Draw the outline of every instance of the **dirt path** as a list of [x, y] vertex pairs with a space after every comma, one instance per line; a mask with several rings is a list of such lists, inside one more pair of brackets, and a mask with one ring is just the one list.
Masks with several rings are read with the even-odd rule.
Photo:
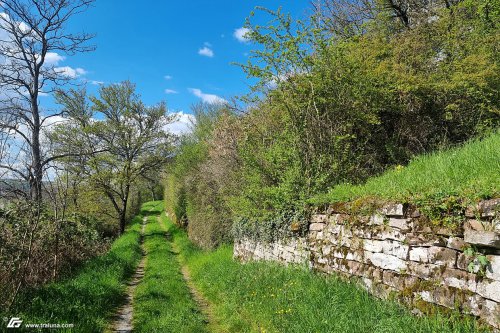
[[140, 262], [137, 267], [135, 272], [130, 280], [127, 285], [125, 305], [124, 303], [117, 311], [115, 316], [115, 320], [111, 327], [110, 332], [120, 332], [124, 333], [133, 331], [132, 321], [133, 315], [133, 297], [135, 290], [136, 286], [140, 283], [144, 275], [145, 258], [146, 258], [143, 246], [143, 241], [147, 217], [144, 216], [142, 226], [140, 240], [142, 251], [142, 258]]
[[[203, 314], [206, 319], [206, 323], [209, 331], [214, 331], [214, 322], [213, 317], [209, 302], [206, 299], [197, 288], [192, 281], [189, 271], [186, 265], [183, 264], [179, 257], [180, 250], [174, 242], [169, 239], [169, 241], [171, 244], [173, 252], [177, 255], [177, 259], [181, 268], [181, 272], [186, 283], [190, 291], [192, 297], [195, 301], [198, 306], [199, 311]], [[166, 227], [158, 216], [158, 221], [165, 229]]]

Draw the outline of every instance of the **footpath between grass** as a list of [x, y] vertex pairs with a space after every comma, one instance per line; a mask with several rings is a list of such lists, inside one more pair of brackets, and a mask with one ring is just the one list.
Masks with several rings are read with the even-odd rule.
[[181, 250], [180, 255], [181, 261], [189, 268], [193, 282], [211, 304], [211, 313], [217, 323], [217, 332], [343, 332], [371, 332], [461, 332], [468, 333], [481, 331], [474, 321], [464, 321], [455, 315], [445, 316], [438, 315], [420, 318], [412, 315], [408, 310], [396, 303], [377, 299], [355, 285], [343, 281], [333, 276], [328, 277], [313, 273], [304, 268], [296, 267], [286, 267], [271, 263], [255, 263], [241, 264], [232, 260], [232, 247], [224, 246], [212, 252], [205, 252], [198, 249], [189, 241], [184, 231], [177, 228], [163, 213], [161, 217], [166, 224], [176, 246]]
[[[14, 330], [8, 330], [18, 332], [27, 331], [32, 332], [37, 330], [24, 328], [26, 324], [74, 324], [74, 329], [57, 329], [58, 332], [64, 331], [77, 332], [102, 332], [108, 324], [114, 309], [120, 305], [123, 301], [125, 290], [125, 283], [133, 273], [141, 257], [140, 240], [140, 232], [142, 215], [138, 215], [133, 220], [123, 235], [114, 242], [109, 252], [104, 255], [95, 258], [86, 263], [74, 277], [44, 286], [38, 289], [25, 291], [17, 300], [13, 307], [8, 313], [0, 311], [0, 317], [5, 318], [19, 317], [23, 322], [22, 328]], [[1, 324], [0, 331], [7, 331], [6, 324]]]
[[144, 207], [154, 207], [150, 210], [151, 214], [148, 218], [144, 238], [144, 247], [146, 254], [146, 260], [143, 278], [136, 288], [133, 303], [134, 311], [133, 320], [134, 332], [158, 332], [201, 333], [206, 332], [205, 318], [199, 311], [195, 302], [192, 298], [188, 287], [183, 278], [180, 265], [172, 248], [171, 237], [163, 225], [159, 223], [158, 218], [163, 206], [160, 201], [146, 204]]

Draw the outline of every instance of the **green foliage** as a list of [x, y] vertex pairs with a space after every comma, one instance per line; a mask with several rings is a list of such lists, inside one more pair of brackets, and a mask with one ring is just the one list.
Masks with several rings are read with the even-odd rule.
[[193, 131], [189, 136], [183, 137], [176, 153], [174, 161], [167, 166], [167, 175], [165, 179], [165, 204], [170, 216], [175, 217], [176, 223], [187, 227], [190, 231], [190, 237], [200, 245], [206, 248], [213, 247], [223, 242], [229, 241], [232, 218], [230, 214], [227, 198], [238, 189], [235, 171], [237, 164], [232, 146], [235, 121], [236, 117], [229, 112], [223, 105], [199, 105], [195, 108], [196, 116], [196, 124]]
[[483, 253], [478, 251], [475, 247], [469, 246], [462, 250], [464, 254], [470, 261], [467, 266], [467, 270], [471, 273], [477, 274], [480, 277], [484, 277], [488, 268], [490, 268], [491, 264], [487, 257]]
[[[63, 113], [69, 116], [68, 121], [58, 125], [51, 135], [54, 148], [63, 158], [69, 169], [73, 169], [86, 180], [86, 184], [98, 191], [112, 204], [120, 224], [120, 232], [124, 231], [132, 190], [142, 180], [155, 170], [164, 166], [172, 150], [172, 139], [168, 133], [164, 131], [164, 126], [173, 121], [173, 116], [168, 114], [165, 102], [154, 106], [146, 106], [135, 91], [135, 85], [128, 81], [99, 88], [99, 96], [87, 97], [85, 91], [72, 90], [68, 92], [59, 91], [56, 96], [57, 101], [63, 106]], [[91, 121], [97, 113], [102, 117], [101, 121]], [[86, 100], [91, 100], [91, 106]]]
[[353, 283], [346, 282], [337, 277], [315, 274], [304, 268], [291, 266], [285, 267], [274, 263], [254, 262], [241, 264], [232, 259], [232, 246], [223, 246], [212, 252], [203, 252], [191, 244], [185, 233], [169, 222], [168, 229], [173, 236], [173, 241], [180, 250], [180, 258], [190, 271], [192, 280], [210, 303], [210, 310], [217, 326], [217, 331], [224, 332], [465, 332], [480, 332], [489, 330], [479, 327], [475, 320], [465, 319], [454, 313], [450, 315], [435, 314], [430, 316], [417, 317], [397, 303], [377, 299]]
[[114, 242], [109, 252], [102, 256], [96, 257], [85, 264], [75, 276], [59, 282], [49, 284], [37, 289], [25, 290], [18, 298], [13, 306], [8, 312], [0, 311], [2, 317], [19, 317], [33, 323], [72, 323], [76, 326], [71, 331], [78, 332], [102, 332], [107, 325], [115, 308], [122, 303], [125, 290], [124, 282], [132, 275], [141, 256], [140, 241], [140, 225], [143, 217], [139, 215], [132, 222], [123, 235]]
[[486, 199], [499, 196], [500, 180], [498, 176], [500, 172], [500, 152], [498, 148], [500, 144], [500, 133], [496, 132], [485, 138], [474, 140], [457, 148], [433, 153], [417, 157], [405, 167], [397, 167], [389, 170], [380, 176], [369, 179], [366, 183], [359, 185], [344, 184], [332, 188], [327, 194], [319, 195], [311, 199], [311, 203], [317, 204], [348, 201], [364, 198], [377, 197], [382, 199], [405, 202], [412, 202], [423, 208], [428, 216], [438, 219], [445, 215], [459, 215], [468, 204], [480, 199]]
[[[259, 10], [270, 17], [269, 24], [256, 26], [247, 21], [248, 37], [256, 45], [248, 63], [241, 66], [248, 76], [257, 80], [250, 95], [241, 98], [250, 104], [243, 113], [225, 115], [203, 112], [192, 136], [180, 148], [172, 165], [178, 186], [186, 191], [186, 214], [191, 238], [206, 247], [212, 240], [203, 237], [213, 232], [218, 218], [224, 226], [238, 220], [237, 231], [245, 225], [258, 234], [262, 234], [256, 223], [277, 227], [292, 222], [282, 217], [304, 210], [308, 203], [349, 200], [358, 197], [349, 193], [363, 187], [351, 186], [397, 166], [426, 164], [432, 151], [455, 147], [475, 137], [485, 137], [496, 132], [500, 122], [499, 13], [497, 0], [459, 1], [450, 8], [436, 8], [428, 12], [423, 6], [409, 28], [393, 18], [393, 13], [385, 6], [374, 6], [372, 18], [366, 21], [356, 34], [331, 35], [316, 16], [297, 22], [281, 11]], [[388, 182], [368, 193], [385, 198], [391, 193], [393, 200], [403, 197], [430, 203], [429, 212], [438, 219], [451, 212], [444, 224], [460, 224], [459, 209], [466, 201], [498, 194], [498, 181], [491, 176], [498, 172], [493, 145], [485, 147], [494, 157], [483, 156], [478, 169], [469, 163], [477, 153], [455, 159], [450, 154], [443, 157], [442, 166], [448, 165], [444, 158], [453, 158], [457, 167], [418, 174], [417, 166], [408, 178], [407, 186]], [[330, 190], [332, 194], [315, 197]], [[207, 230], [194, 226], [209, 225]], [[434, 208], [436, 202], [446, 206]], [[229, 144], [222, 144], [224, 137]]]
[[[0, 307], [6, 306], [11, 302], [17, 288], [36, 287], [63, 277], [71, 276], [78, 269], [82, 262], [102, 253], [109, 249], [110, 241], [105, 233], [103, 225], [93, 217], [85, 214], [74, 213], [63, 216], [54, 215], [49, 207], [43, 206], [39, 210], [33, 205], [25, 203], [12, 201], [0, 210]], [[38, 214], [38, 220], [33, 219], [34, 214]]]

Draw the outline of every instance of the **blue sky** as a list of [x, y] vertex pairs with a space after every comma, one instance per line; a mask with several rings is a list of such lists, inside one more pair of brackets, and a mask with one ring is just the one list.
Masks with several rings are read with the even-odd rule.
[[[97, 87], [90, 82], [102, 82], [106, 84], [129, 80], [137, 84], [137, 89], [146, 104], [153, 104], [165, 100], [170, 110], [189, 113], [191, 105], [203, 99], [209, 100], [216, 97], [226, 98], [246, 92], [249, 83], [241, 69], [230, 63], [246, 61], [246, 56], [253, 46], [238, 40], [234, 35], [235, 30], [242, 27], [246, 18], [256, 5], [274, 9], [281, 8], [297, 17], [302, 16], [310, 9], [309, 0], [277, 1], [267, 0], [251, 1], [253, 0], [175, 1], [145, 0], [141, 1], [125, 0], [121, 1], [97, 0], [91, 9], [73, 18], [67, 27], [72, 30], [98, 34], [93, 41], [97, 48], [94, 52], [75, 55], [64, 60], [58, 65], [84, 69], [78, 79], [89, 81], [89, 92], [95, 92]], [[266, 16], [257, 15], [256, 21], [265, 22]]]

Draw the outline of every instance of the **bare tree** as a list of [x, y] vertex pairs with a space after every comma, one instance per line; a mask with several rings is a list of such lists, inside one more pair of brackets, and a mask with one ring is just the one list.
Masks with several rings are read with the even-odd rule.
[[333, 35], [340, 37], [350, 37], [364, 32], [366, 23], [374, 19], [379, 13], [383, 12], [387, 13], [400, 22], [403, 27], [408, 28], [420, 21], [425, 21], [436, 14], [436, 9], [444, 7], [450, 9], [462, 0], [317, 0], [311, 2], [315, 13], [321, 27]]
[[349, 37], [361, 33], [363, 30], [366, 22], [375, 18], [377, 11], [377, 6], [376, 1], [372, 0], [319, 0], [310, 2], [312, 5], [320, 26], [335, 36], [342, 37]]
[[92, 46], [85, 45], [93, 36], [85, 33], [74, 34], [67, 31], [66, 25], [72, 16], [86, 10], [94, 0], [0, 0], [0, 138], [2, 138], [2, 154], [0, 154], [0, 172], [2, 191], [2, 196], [8, 199], [23, 198], [25, 201], [19, 205], [25, 209], [21, 218], [26, 222], [26, 228], [19, 235], [18, 249], [13, 270], [14, 283], [9, 304], [13, 303], [22, 285], [26, 284], [26, 278], [29, 274], [39, 226], [43, 218], [43, 177], [50, 164], [63, 156], [52, 155], [43, 145], [43, 130], [62, 115], [56, 112], [45, 112], [40, 105], [40, 96], [51, 93], [76, 77], [79, 70], [68, 67], [57, 67], [57, 62], [69, 55], [93, 50]]
[[58, 158], [58, 156], [49, 156], [40, 143], [43, 127], [52, 122], [60, 113], [47, 114], [41, 111], [39, 99], [41, 95], [50, 93], [75, 77], [77, 71], [68, 67], [56, 67], [57, 59], [80, 52], [92, 51], [93, 47], [85, 44], [93, 36], [86, 33], [74, 34], [66, 31], [66, 24], [72, 16], [85, 10], [92, 4], [93, 0], [1, 0], [0, 8], [0, 131], [11, 135], [10, 153], [0, 161], [0, 169], [8, 172], [10, 176], [28, 184], [27, 198], [40, 204], [42, 198], [42, 184], [44, 171], [50, 162]]

